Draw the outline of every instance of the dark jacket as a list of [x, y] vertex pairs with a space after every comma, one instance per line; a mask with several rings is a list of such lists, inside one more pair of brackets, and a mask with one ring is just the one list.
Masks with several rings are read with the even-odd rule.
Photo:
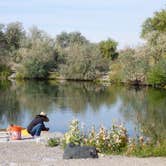
[[42, 131], [43, 130], [44, 131], [48, 131], [48, 128], [45, 127], [44, 122], [48, 122], [49, 121], [48, 117], [40, 115], [36, 115], [36, 116], [30, 123], [27, 128], [28, 133], [32, 134], [31, 133], [31, 129], [32, 131], [33, 127], [40, 123], [44, 124], [43, 125]]

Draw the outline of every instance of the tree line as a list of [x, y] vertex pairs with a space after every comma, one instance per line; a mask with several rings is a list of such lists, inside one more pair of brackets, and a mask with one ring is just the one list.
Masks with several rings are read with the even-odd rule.
[[16, 78], [29, 79], [35, 78], [36, 79], [44, 79], [53, 78], [59, 76], [65, 79], [80, 80], [96, 80], [105, 74], [109, 75], [109, 79], [111, 82], [139, 84], [146, 84], [157, 86], [165, 86], [166, 82], [166, 10], [164, 9], [157, 12], [156, 11], [152, 17], [146, 19], [142, 25], [141, 37], [147, 42], [134, 48], [129, 47], [117, 51], [118, 42], [110, 38], [106, 40], [96, 43], [92, 43], [79, 32], [63, 32], [59, 34], [54, 38], [50, 37], [47, 33], [34, 26], [27, 31], [25, 30], [20, 22], [15, 22], [5, 25], [0, 23], [0, 79], [5, 78], [14, 73]]
[[116, 61], [112, 62], [110, 66], [110, 79], [114, 82], [125, 82], [135, 84], [139, 84], [152, 85], [156, 87], [161, 86], [165, 87], [166, 83], [166, 9], [164, 9], [157, 12], [155, 12], [153, 16], [151, 18], [147, 18], [142, 25], [141, 37], [145, 40], [145, 44], [138, 46], [135, 48], [131, 48], [129, 47], [119, 51], [119, 55]]
[[30, 78], [47, 79], [50, 72], [55, 72], [55, 71], [66, 79], [83, 80], [93, 80], [97, 78], [102, 72], [107, 72], [109, 68], [109, 61], [117, 56], [116, 53], [117, 42], [111, 39], [97, 43], [92, 43], [87, 40], [80, 32], [70, 32], [72, 33], [62, 32], [61, 34], [57, 35], [55, 39], [51, 37], [45, 32], [35, 27], [30, 28], [27, 33], [20, 22], [15, 22], [5, 25], [1, 24], [0, 27], [0, 68], [1, 76], [5, 73], [10, 74], [10, 72], [16, 72], [16, 78]]

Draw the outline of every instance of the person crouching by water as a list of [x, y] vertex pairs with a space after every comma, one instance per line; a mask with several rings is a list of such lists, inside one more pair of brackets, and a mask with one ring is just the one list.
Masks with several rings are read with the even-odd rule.
[[32, 136], [35, 137], [39, 137], [41, 133], [41, 131], [47, 131], [50, 129], [46, 127], [45, 128], [44, 122], [48, 122], [49, 120], [49, 118], [48, 118], [46, 113], [42, 112], [38, 115], [36, 115], [36, 116], [30, 123], [27, 128], [28, 133]]

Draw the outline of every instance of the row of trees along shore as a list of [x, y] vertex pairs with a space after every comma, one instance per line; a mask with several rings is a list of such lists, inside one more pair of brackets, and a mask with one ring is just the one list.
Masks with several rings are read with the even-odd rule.
[[28, 32], [25, 31], [21, 23], [19, 22], [10, 23], [6, 25], [0, 23], [0, 78], [5, 79], [14, 72], [16, 78], [25, 79], [53, 79], [60, 78], [76, 80], [96, 80], [105, 75], [109, 76], [109, 81], [116, 83], [145, 84], [143, 85], [164, 86], [166, 85], [166, 8], [155, 13], [151, 18], [147, 18], [142, 26], [141, 36], [146, 42], [140, 46], [133, 48], [130, 47], [119, 50], [117, 50], [118, 43], [114, 40], [110, 38], [104, 41], [97, 43], [93, 43], [88, 40], [79, 32], [63, 32], [54, 38], [50, 37], [47, 33], [35, 27], [30, 28]]

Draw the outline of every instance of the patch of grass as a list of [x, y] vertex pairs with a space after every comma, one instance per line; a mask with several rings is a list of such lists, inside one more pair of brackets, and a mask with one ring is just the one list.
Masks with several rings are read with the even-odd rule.
[[50, 147], [54, 147], [59, 145], [60, 143], [60, 139], [58, 138], [50, 138], [47, 143], [48, 146]]
[[166, 156], [166, 141], [163, 142], [155, 145], [145, 145], [141, 146], [137, 145], [131, 153], [130, 155], [132, 156], [143, 157], [150, 157], [154, 156], [152, 157]]

